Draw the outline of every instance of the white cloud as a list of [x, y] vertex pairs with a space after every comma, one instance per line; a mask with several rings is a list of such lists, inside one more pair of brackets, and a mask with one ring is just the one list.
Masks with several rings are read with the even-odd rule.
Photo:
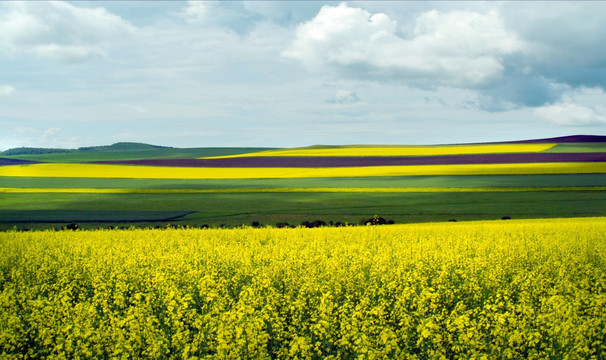
[[207, 19], [209, 12], [209, 2], [205, 1], [194, 1], [190, 0], [187, 2], [188, 6], [184, 9], [180, 15], [184, 17], [187, 21], [192, 22], [201, 22]]
[[601, 88], [581, 88], [567, 91], [560, 101], [556, 103], [536, 108], [533, 113], [542, 118], [560, 125], [571, 126], [581, 126], [606, 124], [606, 107], [597, 104], [603, 104], [606, 100], [606, 94]]
[[188, 0], [186, 6], [176, 14], [186, 20], [189, 24], [197, 26], [217, 26], [225, 29], [229, 29], [240, 35], [244, 35], [255, 29], [260, 24], [268, 23], [289, 28], [316, 15], [323, 3], [319, 1], [242, 1]]
[[0, 26], [3, 30], [0, 34], [0, 52], [10, 56], [17, 57], [24, 55], [33, 55], [41, 58], [64, 61], [80, 61], [96, 56], [105, 55], [108, 47], [112, 43], [121, 41], [126, 36], [134, 32], [135, 28], [125, 20], [101, 7], [93, 8], [78, 7], [66, 2], [58, 1], [45, 1], [41, 2], [10, 2], [2, 4], [4, 15], [0, 15]]
[[57, 127], [51, 127], [53, 128], [49, 128], [44, 131], [43, 134], [44, 137], [51, 137], [55, 135], [59, 132], [61, 131], [61, 129]]
[[87, 46], [69, 45], [47, 44], [43, 44], [31, 48], [28, 52], [42, 58], [60, 61], [77, 61], [84, 60], [98, 56], [103, 56], [104, 52], [101, 49]]
[[[443, 143], [488, 140], [510, 140], [534, 135], [562, 135], [562, 126], [538, 116], [570, 124], [596, 123], [585, 128], [597, 133], [604, 132], [606, 94], [573, 94], [578, 87], [606, 85], [605, 54], [599, 45], [605, 40], [604, 2], [351, 2], [322, 8], [324, 2], [155, 2], [152, 6], [140, 2], [74, 1], [63, 3], [0, 1], [0, 57], [2, 78], [0, 82], [0, 140], [18, 140], [29, 146], [49, 146], [52, 140], [78, 136], [78, 146], [112, 143], [115, 133], [139, 134], [136, 140], [176, 146], [278, 145], [289, 146], [341, 142]], [[103, 61], [88, 61], [73, 67], [47, 60], [84, 60], [101, 56]], [[104, 7], [109, 20], [95, 24], [95, 7]], [[37, 134], [10, 132], [19, 125], [39, 129]], [[43, 133], [53, 125], [63, 130], [44, 139]], [[186, 133], [166, 132], [167, 124], [178, 129], [189, 129]]]
[[535, 109], [535, 114], [543, 118], [561, 125], [574, 126], [585, 125], [604, 124], [606, 123], [605, 108], [593, 108], [565, 101], [556, 104], [545, 106]]
[[297, 30], [296, 37], [290, 48], [283, 52], [283, 56], [299, 60], [311, 70], [318, 71], [329, 69], [342, 75], [353, 77], [389, 80], [397, 79], [410, 85], [424, 87], [448, 86], [474, 88], [493, 83], [501, 78], [505, 69], [502, 63], [502, 57], [524, 50], [524, 45], [514, 34], [507, 32], [498, 14], [494, 11], [484, 14], [467, 11], [453, 11], [445, 13], [434, 10], [423, 13], [417, 17], [410, 38], [406, 38], [398, 34], [398, 24], [387, 15], [382, 13], [372, 14], [366, 10], [342, 4], [336, 7], [324, 6], [314, 19], [300, 25]]
[[606, 35], [606, 23], [604, 19], [604, 2], [567, 2], [563, 1], [555, 3], [547, 2], [526, 2], [522, 4], [516, 4], [512, 2], [504, 2], [501, 10], [505, 19], [509, 26], [516, 29], [517, 33], [524, 37], [528, 42], [532, 42], [533, 46], [529, 51], [540, 62], [536, 65], [543, 65], [547, 63], [569, 67], [590, 64], [597, 65], [606, 60], [606, 55], [602, 49], [603, 42]]
[[10, 95], [15, 92], [16, 89], [12, 86], [8, 85], [0, 85], [0, 96], [6, 96]]
[[52, 127], [44, 129], [44, 127], [38, 128], [27, 126], [18, 126], [6, 130], [6, 131], [0, 134], [0, 150], [6, 150], [12, 148], [25, 146], [30, 147], [66, 148], [72, 148], [76, 147], [77, 141], [76, 137], [61, 136], [61, 129], [57, 127]]
[[178, 14], [185, 19], [190, 24], [196, 26], [213, 27], [218, 27], [226, 30], [228, 29], [238, 34], [243, 35], [247, 33], [253, 29], [259, 21], [262, 21], [266, 18], [260, 14], [249, 11], [243, 2], [235, 1], [195, 1], [188, 1], [187, 6]]
[[329, 103], [344, 104], [351, 104], [355, 103], [360, 102], [360, 100], [356, 93], [346, 90], [340, 90], [338, 91], [337, 91], [334, 98], [330, 100], [329, 99]]

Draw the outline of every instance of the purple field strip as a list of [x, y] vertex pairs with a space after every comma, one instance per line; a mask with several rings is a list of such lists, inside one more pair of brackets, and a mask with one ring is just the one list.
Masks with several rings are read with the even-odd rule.
[[25, 165], [38, 163], [40, 162], [35, 161], [25, 160], [6, 158], [0, 158], [0, 166], [13, 165]]
[[598, 135], [573, 135], [571, 136], [553, 137], [551, 138], [535, 139], [512, 141], [483, 142], [475, 143], [468, 143], [446, 144], [444, 145], [483, 145], [506, 144], [549, 144], [580, 143], [606, 143], [606, 136]]
[[542, 139], [524, 140], [518, 141], [504, 142], [502, 143], [519, 144], [538, 144], [561, 143], [601, 143], [606, 142], [606, 136], [592, 135], [574, 135], [572, 136], [568, 136], [549, 138]]
[[251, 157], [208, 159], [156, 159], [113, 161], [98, 161], [92, 163], [101, 164], [114, 164], [169, 167], [209, 167], [232, 168], [293, 167], [291, 168], [338, 167], [394, 166], [401, 165], [441, 165], [464, 164], [493, 164], [518, 163], [567, 162], [606, 162], [606, 153], [531, 153], [517, 154], [478, 154], [407, 157]]

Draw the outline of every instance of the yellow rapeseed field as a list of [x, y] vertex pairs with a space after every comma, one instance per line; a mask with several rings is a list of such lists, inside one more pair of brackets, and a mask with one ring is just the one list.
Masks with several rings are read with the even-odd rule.
[[606, 355], [606, 218], [540, 220], [455, 223], [304, 229], [147, 230], [10, 232], [0, 233], [0, 352], [2, 359], [328, 359], [603, 359]]
[[31, 177], [110, 178], [180, 179], [242, 179], [265, 178], [306, 178], [339, 177], [407, 176], [462, 175], [554, 174], [565, 174], [606, 173], [606, 162], [565, 162], [563, 163], [532, 163], [496, 164], [434, 165], [384, 166], [322, 168], [214, 168], [192, 167], [165, 167], [128, 165], [68, 164], [52, 163], [25, 165], [0, 166], [0, 176], [11, 177]]
[[206, 157], [207, 159], [218, 158], [250, 157], [263, 156], [286, 156], [368, 156], [424, 156], [447, 155], [481, 154], [498, 153], [531, 153], [545, 151], [557, 145], [557, 144], [485, 144], [481, 145], [459, 145], [437, 146], [359, 146], [327, 148], [308, 148], [296, 149], [274, 150], [251, 153], [212, 157]]

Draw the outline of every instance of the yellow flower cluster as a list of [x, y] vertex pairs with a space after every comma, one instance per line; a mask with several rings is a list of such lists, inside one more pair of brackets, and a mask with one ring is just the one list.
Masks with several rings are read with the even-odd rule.
[[375, 166], [361, 167], [305, 168], [238, 168], [170, 167], [127, 165], [108, 165], [64, 163], [52, 163], [25, 165], [0, 166], [0, 177], [46, 177], [69, 178], [130, 178], [153, 179], [233, 179], [278, 178], [315, 178], [338, 177], [421, 176], [460, 175], [505, 175], [528, 174], [573, 174], [606, 173], [606, 162], [565, 162], [563, 163], [528, 163], [494, 164], [436, 165]]
[[3, 359], [41, 358], [200, 359], [496, 359], [601, 359], [606, 353], [606, 218], [428, 224], [308, 229], [158, 230], [84, 231], [62, 232], [6, 232], [0, 234], [0, 353]]
[[276, 150], [272, 150], [252, 153], [211, 157], [206, 157], [207, 159], [218, 158], [224, 158], [268, 156], [327, 156], [331, 157], [336, 156], [425, 156], [448, 155], [480, 154], [501, 153], [531, 153], [545, 151], [557, 145], [558, 144], [483, 144], [481, 145], [456, 145], [434, 146], [352, 146], [317, 148], [312, 147], [308, 148]]

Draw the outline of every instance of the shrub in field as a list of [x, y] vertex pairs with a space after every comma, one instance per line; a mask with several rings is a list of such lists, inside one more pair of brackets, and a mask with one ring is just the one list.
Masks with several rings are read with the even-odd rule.
[[307, 228], [311, 228], [324, 227], [327, 225], [325, 221], [321, 220], [316, 220], [312, 222], [307, 221], [303, 221], [301, 224], [302, 227]]
[[371, 218], [362, 220], [360, 223], [362, 225], [379, 225], [394, 224], [394, 220], [387, 220], [384, 218], [377, 215], [375, 215]]
[[458, 223], [303, 229], [185, 229], [46, 232], [0, 232], [0, 354], [2, 359], [106, 359], [110, 358], [139, 359], [295, 359], [460, 359], [603, 359], [606, 354], [606, 218]]
[[64, 230], [78, 230], [80, 228], [78, 224], [76, 223], [71, 223], [61, 228]]

